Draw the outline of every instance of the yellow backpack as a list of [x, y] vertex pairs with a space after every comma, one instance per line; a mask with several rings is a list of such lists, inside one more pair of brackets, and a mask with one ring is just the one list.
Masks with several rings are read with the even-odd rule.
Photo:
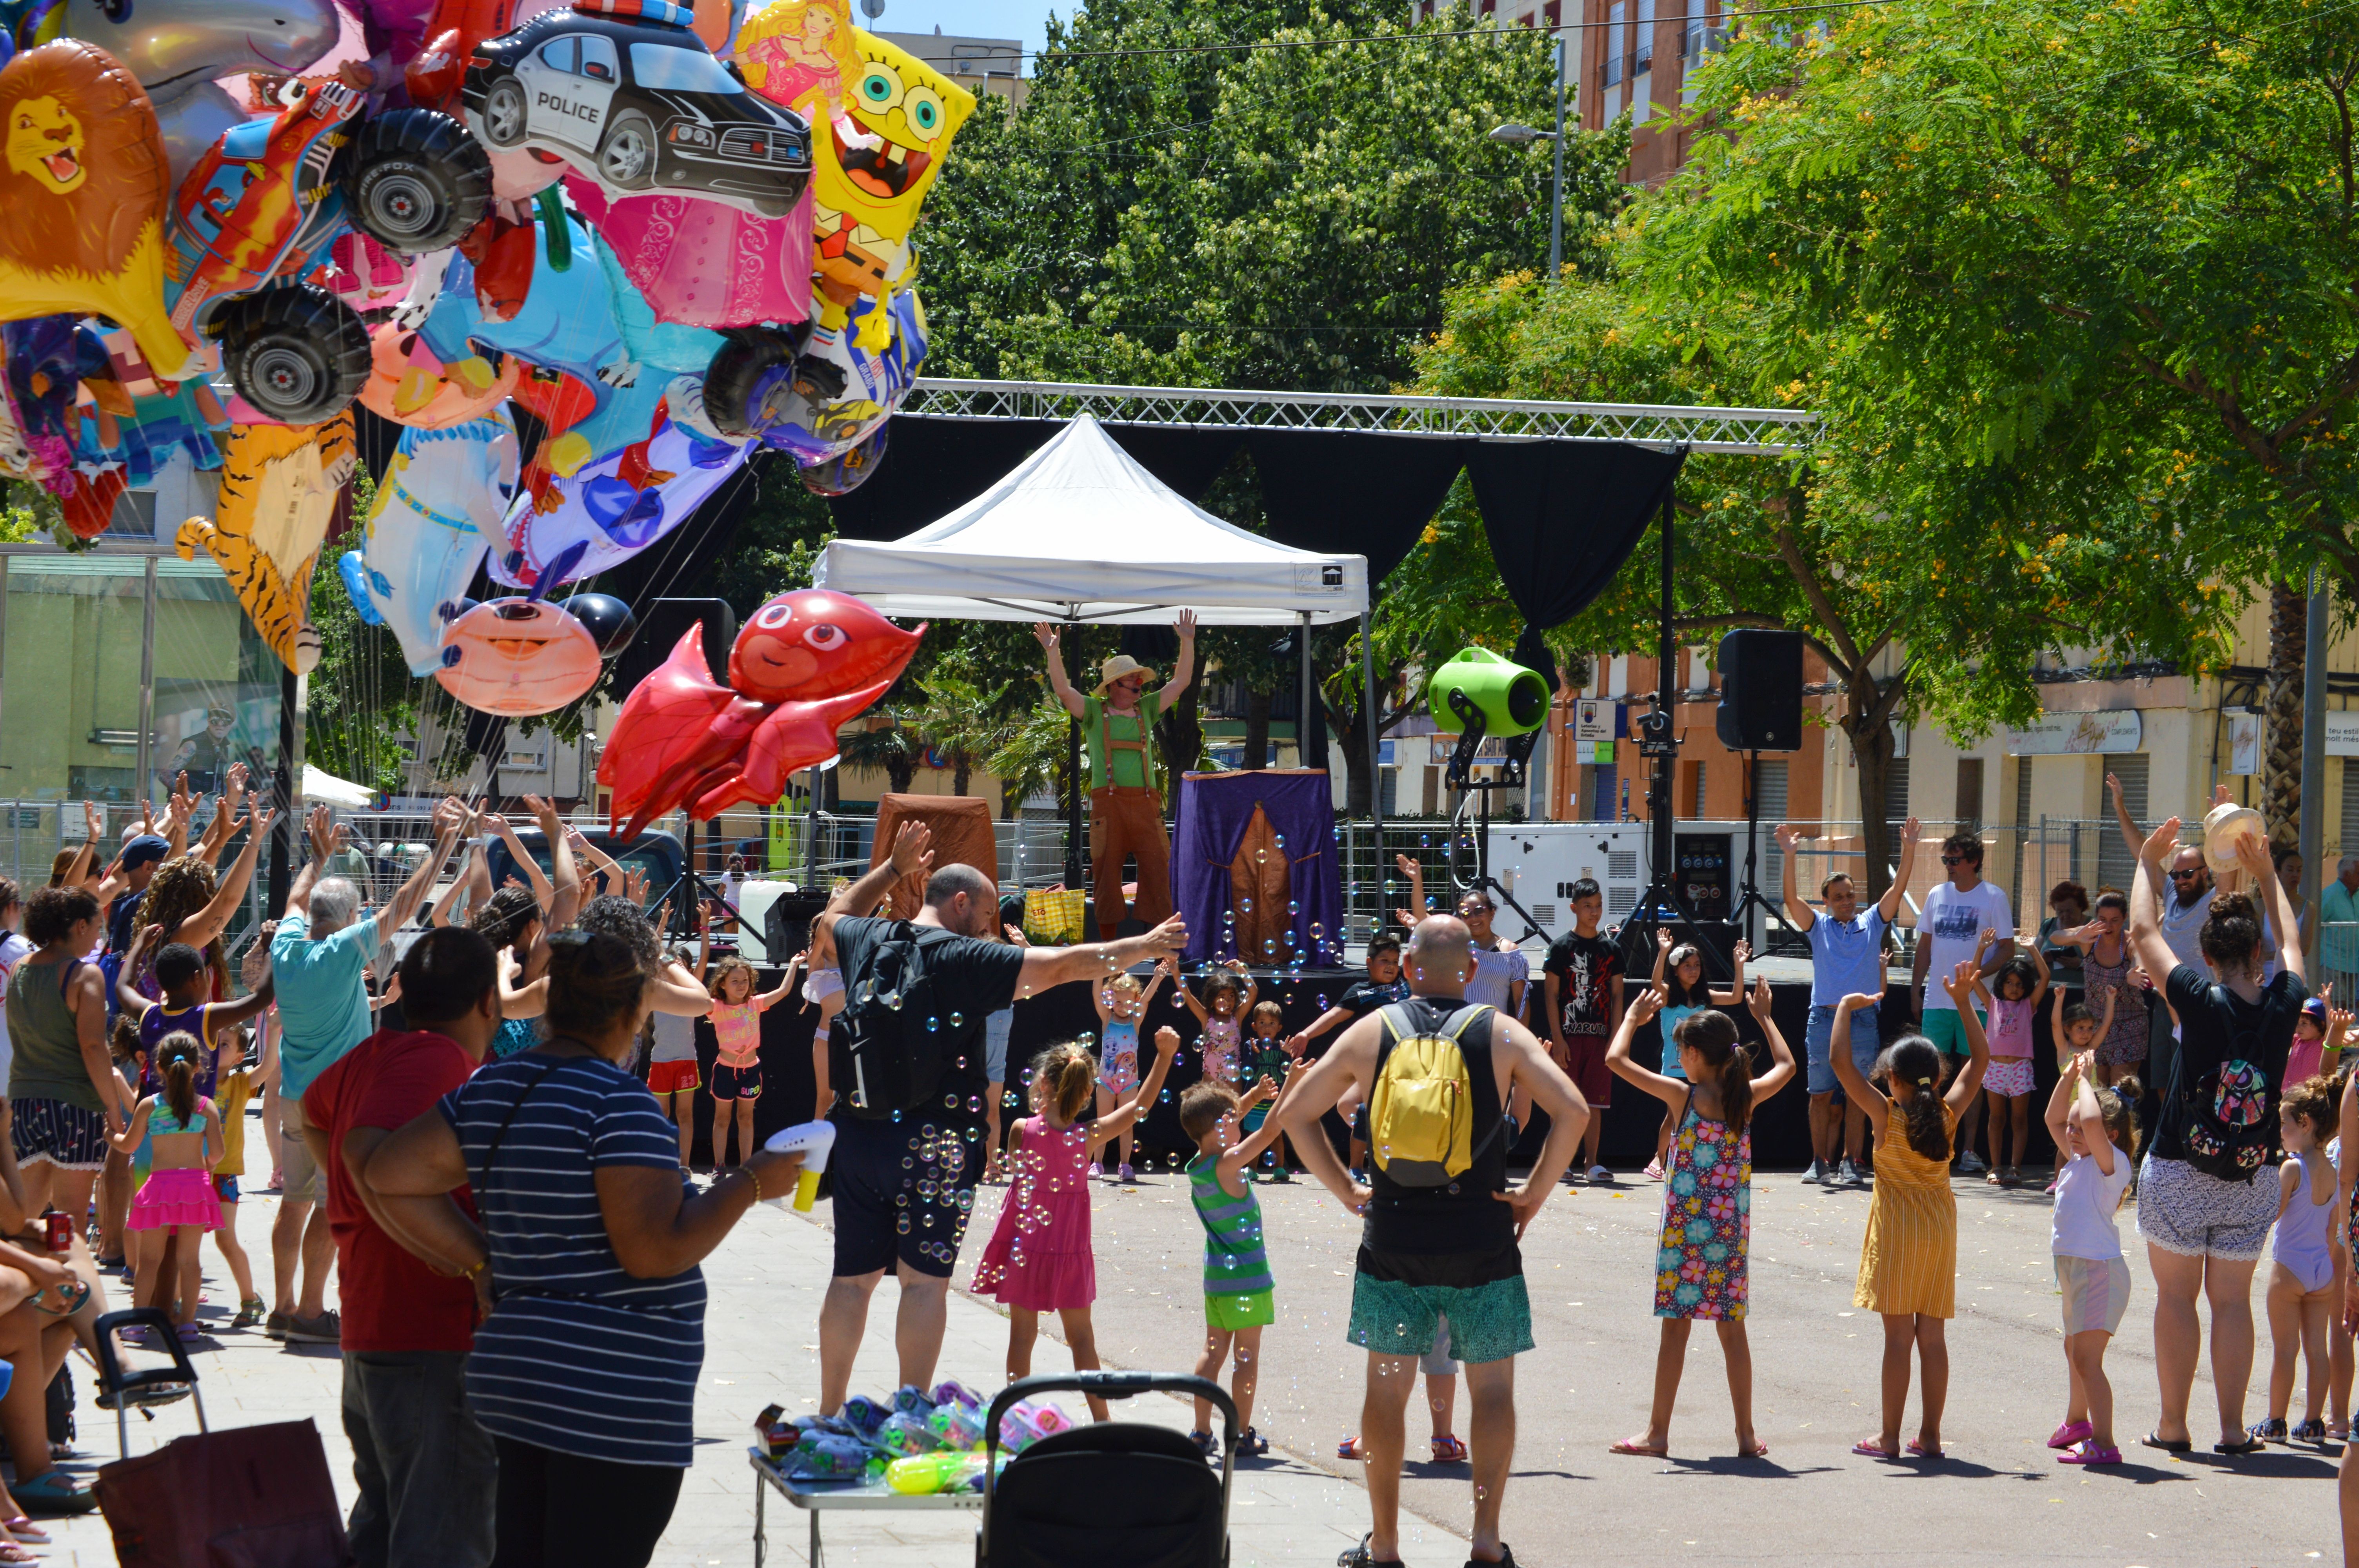
[[1380, 1010], [1389, 1042], [1379, 1063], [1369, 1101], [1369, 1145], [1375, 1163], [1394, 1184], [1412, 1187], [1440, 1187], [1457, 1179], [1473, 1163], [1473, 1087], [1460, 1041], [1472, 1023], [1489, 1017], [1495, 1010], [1481, 1004], [1461, 1008], [1440, 1033], [1428, 1033], [1404, 1004], [1395, 1003]]

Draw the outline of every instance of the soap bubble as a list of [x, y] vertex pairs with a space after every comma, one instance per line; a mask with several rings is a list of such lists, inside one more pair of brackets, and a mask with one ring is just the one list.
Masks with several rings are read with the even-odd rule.
[[957, 1030], [963, 1027], [964, 1022], [962, 1013], [954, 1011], [950, 1016], [949, 1022], [951, 1029]]
[[1242, 913], [1251, 914], [1255, 906], [1252, 899], [1248, 898], [1240, 901], [1239, 907]]
[[1288, 914], [1291, 916], [1300, 914], [1301, 909], [1299, 900], [1289, 900], [1288, 906]]
[[925, 1021], [925, 1029], [930, 1033], [938, 1032], [940, 1025], [940, 1020], [935, 1015], [928, 1015]]

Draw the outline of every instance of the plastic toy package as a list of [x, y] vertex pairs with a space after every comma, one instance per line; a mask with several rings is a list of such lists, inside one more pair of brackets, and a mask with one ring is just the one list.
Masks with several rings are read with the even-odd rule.
[[[980, 1487], [984, 1462], [983, 1436], [987, 1411], [984, 1400], [955, 1381], [944, 1381], [929, 1392], [907, 1386], [883, 1400], [857, 1395], [847, 1400], [836, 1416], [788, 1417], [778, 1404], [766, 1407], [754, 1423], [762, 1451], [790, 1480], [853, 1483], [882, 1479], [897, 1493], [913, 1496]], [[1001, 1463], [1043, 1438], [1073, 1426], [1073, 1420], [1052, 1402], [1021, 1400], [1003, 1415], [997, 1461]]]

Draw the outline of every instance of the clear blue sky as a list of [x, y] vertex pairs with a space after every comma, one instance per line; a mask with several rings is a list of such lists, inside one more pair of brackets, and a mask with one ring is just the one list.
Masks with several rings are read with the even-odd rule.
[[[1081, 7], [1076, 0], [887, 0], [883, 16], [872, 22], [855, 6], [855, 18], [861, 25], [879, 31], [933, 32], [938, 25], [943, 33], [1021, 39], [1026, 51], [1037, 51], [1046, 45], [1046, 18], [1052, 9], [1068, 19]], [[1031, 74], [1031, 61], [1026, 60], [1025, 73]]]

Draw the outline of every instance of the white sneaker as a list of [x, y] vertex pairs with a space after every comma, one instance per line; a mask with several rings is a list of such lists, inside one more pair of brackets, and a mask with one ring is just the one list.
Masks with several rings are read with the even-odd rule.
[[1822, 1184], [1828, 1179], [1828, 1173], [1823, 1162], [1814, 1158], [1802, 1174], [1801, 1180], [1810, 1184]]

